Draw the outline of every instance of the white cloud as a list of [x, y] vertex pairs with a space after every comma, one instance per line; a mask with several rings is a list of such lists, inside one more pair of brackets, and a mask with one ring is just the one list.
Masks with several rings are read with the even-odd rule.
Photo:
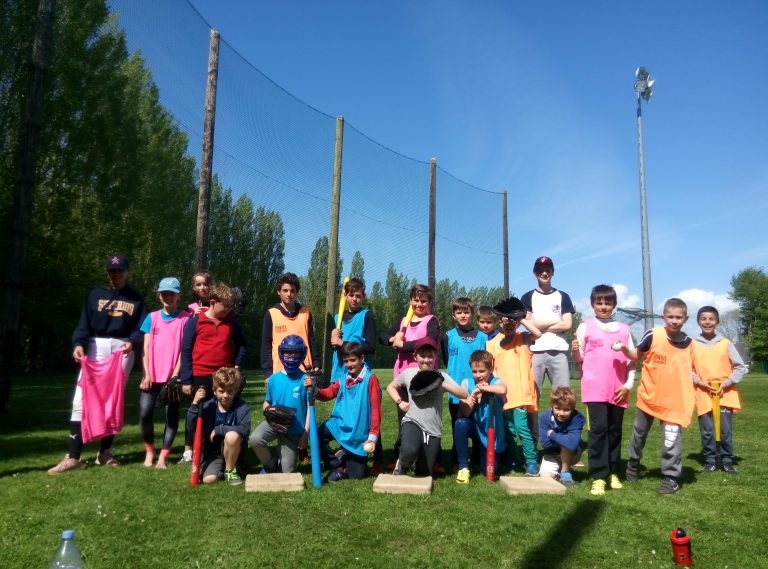
[[[680, 291], [676, 296], [685, 301], [688, 306], [688, 311], [689, 315], [695, 315], [698, 309], [703, 306], [714, 306], [720, 312], [721, 316], [727, 313], [738, 309], [738, 304], [731, 300], [726, 293], [718, 293], [695, 288]], [[655, 307], [656, 311], [660, 314], [663, 308], [663, 301]]]

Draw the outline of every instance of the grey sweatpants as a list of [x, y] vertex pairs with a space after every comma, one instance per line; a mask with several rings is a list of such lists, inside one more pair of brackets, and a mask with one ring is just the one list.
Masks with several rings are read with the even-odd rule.
[[[661, 470], [663, 476], [679, 479], [682, 472], [682, 429], [680, 425], [660, 421], [662, 426], [662, 437]], [[637, 463], [641, 460], [647, 436], [655, 419], [654, 417], [638, 409], [633, 426], [633, 431], [628, 454], [630, 461]]]
[[[532, 365], [536, 387], [536, 394], [537, 402], [539, 401], [544, 382], [545, 374], [549, 376], [552, 389], [553, 390], [559, 387], [570, 387], [570, 370], [567, 357], [567, 352], [563, 352], [554, 350], [549, 350], [541, 352], [533, 352]], [[537, 445], [539, 441], [539, 429], [538, 412], [534, 412], [529, 413], [528, 420], [529, 428], [534, 440], [534, 445]]]
[[279, 463], [283, 473], [290, 473], [295, 472], [298, 453], [298, 438], [287, 434], [281, 435], [274, 431], [267, 421], [262, 421], [251, 434], [249, 441], [251, 447], [260, 461], [267, 470], [275, 472], [276, 466], [276, 461], [268, 447], [269, 443], [277, 439], [278, 445]]
[[[711, 465], [715, 465], [717, 461], [714, 423], [712, 411], [698, 417], [700, 431], [702, 444], [702, 452], [705, 464]], [[721, 430], [720, 457], [723, 465], [733, 465], [733, 450], [732, 427], [733, 410], [722, 406], [720, 410]]]

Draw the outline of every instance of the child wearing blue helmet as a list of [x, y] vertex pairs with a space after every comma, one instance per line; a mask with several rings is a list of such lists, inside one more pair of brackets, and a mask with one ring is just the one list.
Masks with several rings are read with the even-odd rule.
[[[297, 335], [289, 335], [282, 340], [278, 348], [278, 354], [284, 369], [271, 375], [268, 382], [266, 396], [263, 408], [265, 410], [271, 407], [281, 407], [296, 411], [287, 429], [280, 425], [272, 425], [266, 419], [260, 423], [250, 436], [250, 445], [263, 466], [262, 473], [281, 472], [290, 473], [295, 471], [299, 449], [306, 449], [309, 432], [309, 422], [307, 403], [307, 389], [305, 385], [305, 373], [300, 369], [309, 349], [303, 339]], [[274, 440], [278, 441], [277, 456], [273, 456], [268, 446]]]

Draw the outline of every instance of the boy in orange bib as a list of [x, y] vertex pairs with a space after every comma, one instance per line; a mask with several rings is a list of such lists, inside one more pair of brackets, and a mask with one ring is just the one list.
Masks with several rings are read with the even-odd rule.
[[679, 298], [671, 298], [665, 302], [663, 311], [664, 327], [657, 327], [645, 333], [636, 350], [632, 350], [618, 342], [612, 347], [632, 359], [643, 358], [642, 377], [637, 393], [637, 409], [629, 451], [629, 459], [626, 471], [626, 482], [635, 482], [639, 479], [640, 462], [648, 433], [655, 419], [660, 419], [663, 428], [661, 462], [662, 481], [658, 490], [658, 494], [671, 494], [679, 491], [682, 468], [682, 429], [689, 426], [694, 406], [694, 387], [692, 379], [693, 355], [692, 340], [681, 330], [688, 318], [686, 303]]
[[[738, 352], [730, 341], [717, 333], [716, 328], [719, 323], [719, 311], [711, 306], [704, 306], [697, 312], [697, 320], [701, 330], [700, 334], [693, 337], [695, 398], [702, 444], [702, 452], [704, 459], [704, 466], [701, 472], [710, 473], [718, 471], [718, 460], [725, 473], [737, 474], [733, 461], [732, 418], [733, 412], [741, 409], [740, 397], [736, 387], [746, 372], [747, 368]], [[715, 436], [712, 403], [713, 395], [720, 395], [721, 452], [718, 458]], [[711, 381], [719, 381], [719, 389], [714, 390]]]

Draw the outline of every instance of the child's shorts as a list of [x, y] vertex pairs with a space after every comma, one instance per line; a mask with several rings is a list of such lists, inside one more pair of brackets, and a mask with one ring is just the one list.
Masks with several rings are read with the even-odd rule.
[[[543, 455], [540, 467], [540, 475], [548, 475], [553, 477], [559, 474], [562, 468], [562, 461], [559, 453], [557, 454], [547, 454]], [[574, 463], [578, 462], [585, 448], [583, 441], [580, 443], [573, 461]]]

